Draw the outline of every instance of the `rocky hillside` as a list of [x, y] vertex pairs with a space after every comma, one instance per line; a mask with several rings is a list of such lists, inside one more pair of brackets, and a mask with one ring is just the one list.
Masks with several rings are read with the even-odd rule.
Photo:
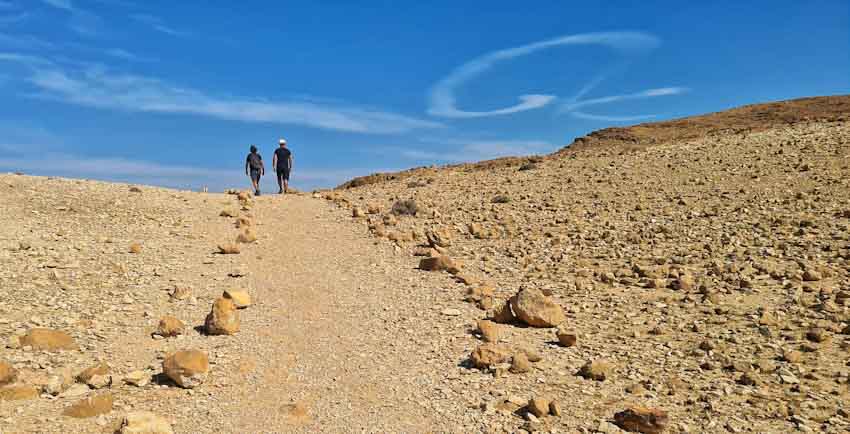
[[420, 269], [446, 271], [456, 282], [446, 285], [446, 296], [463, 306], [458, 319], [466, 323], [465, 353], [444, 354], [462, 366], [461, 375], [476, 381], [467, 385], [478, 404], [468, 411], [481, 413], [493, 431], [619, 432], [620, 428], [640, 432], [846, 432], [850, 427], [850, 126], [850, 97], [827, 97], [753, 106], [705, 116], [594, 133], [551, 157], [439, 168], [424, 168], [350, 183], [323, 196], [349, 210], [355, 223], [421, 261]]

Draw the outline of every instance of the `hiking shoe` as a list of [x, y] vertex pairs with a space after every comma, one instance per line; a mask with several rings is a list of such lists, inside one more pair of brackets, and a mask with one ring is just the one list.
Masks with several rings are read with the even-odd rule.
[[260, 196], [261, 194], [260, 190], [259, 189], [255, 191], [255, 196]]

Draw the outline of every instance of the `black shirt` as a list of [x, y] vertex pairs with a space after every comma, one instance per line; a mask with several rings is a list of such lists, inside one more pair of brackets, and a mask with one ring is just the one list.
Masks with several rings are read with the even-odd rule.
[[257, 153], [249, 153], [246, 159], [246, 163], [251, 169], [258, 170], [262, 169], [262, 157]]
[[291, 155], [291, 151], [286, 148], [280, 147], [274, 151], [277, 158], [276, 167], [278, 169], [290, 169], [289, 163], [289, 159]]

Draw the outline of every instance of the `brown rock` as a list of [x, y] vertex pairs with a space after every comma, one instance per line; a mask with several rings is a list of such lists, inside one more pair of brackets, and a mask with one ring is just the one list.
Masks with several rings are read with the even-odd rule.
[[811, 282], [815, 281], [819, 281], [823, 279], [823, 275], [819, 271], [812, 269], [806, 269], [803, 274], [802, 279], [803, 277], [803, 281]]
[[538, 397], [531, 399], [527, 406], [527, 409], [530, 413], [539, 418], [549, 414], [550, 408], [549, 410], [550, 401], [547, 399]]
[[163, 316], [160, 320], [155, 334], [165, 337], [174, 337], [183, 334], [185, 330], [185, 324], [177, 318], [172, 316]]
[[501, 330], [500, 326], [492, 321], [488, 320], [479, 320], [477, 324], [479, 332], [481, 333], [482, 337], [485, 342], [498, 342], [501, 334]]
[[153, 413], [145, 411], [130, 412], [124, 417], [121, 429], [119, 434], [175, 434], [169, 422], [165, 419]]
[[84, 399], [65, 409], [62, 414], [65, 416], [76, 418], [89, 418], [108, 413], [112, 411], [114, 399], [111, 393], [105, 393], [100, 395], [95, 396]]
[[222, 210], [219, 215], [219, 216], [224, 217], [236, 217], [238, 213], [237, 212], [237, 211], [231, 208], [227, 208], [227, 209]]
[[188, 388], [193, 388], [203, 383], [209, 369], [209, 362], [207, 354], [198, 350], [186, 350], [176, 352], [167, 356], [163, 362], [163, 373], [181, 387]]
[[191, 295], [191, 288], [183, 286], [175, 286], [170, 292], [170, 296], [173, 301], [178, 301], [188, 299]]
[[531, 364], [528, 358], [525, 353], [519, 352], [513, 356], [510, 372], [515, 374], [528, 373], [531, 369]]
[[800, 363], [803, 355], [800, 351], [792, 350], [787, 350], [783, 352], [783, 359], [788, 362], [794, 364]]
[[447, 271], [450, 273], [455, 274], [459, 272], [460, 270], [459, 264], [455, 263], [452, 259], [447, 256], [441, 255], [442, 256], [424, 258], [420, 261], [419, 268], [426, 271]]
[[257, 239], [256, 233], [252, 227], [246, 227], [243, 231], [239, 233], [236, 239], [237, 243], [244, 243], [246, 244], [255, 242]]
[[98, 364], [87, 368], [78, 374], [76, 377], [77, 380], [82, 383], [87, 383], [95, 376], [99, 375], [103, 376], [109, 373], [110, 369], [108, 365], [104, 363], [100, 363]]
[[588, 362], [581, 368], [577, 374], [578, 375], [584, 378], [599, 381], [603, 381], [610, 377], [612, 369], [612, 366], [606, 361], [599, 360], [599, 361]]
[[494, 311], [492, 317], [492, 321], [501, 324], [509, 324], [515, 322], [516, 318], [512, 312], [510, 303], [511, 302], [507, 301]]
[[40, 392], [37, 387], [28, 385], [21, 385], [19, 386], [8, 386], [0, 388], [0, 401], [7, 401], [28, 400], [37, 398], [39, 396]]
[[674, 280], [673, 285], [673, 289], [684, 291], [691, 291], [696, 289], [696, 279], [691, 275], [686, 273], [681, 275], [678, 279]]
[[467, 292], [466, 301], [479, 301], [486, 297], [492, 297], [494, 294], [494, 290], [492, 287], [484, 286], [474, 287], [468, 288]]
[[237, 309], [243, 309], [248, 307], [252, 305], [252, 300], [250, 294], [244, 290], [230, 289], [223, 292], [222, 297], [227, 298], [232, 300]]
[[657, 434], [661, 433], [666, 429], [668, 422], [668, 418], [667, 413], [661, 410], [635, 406], [614, 414], [615, 425], [626, 431], [647, 434]]
[[806, 337], [809, 341], [817, 343], [822, 343], [828, 340], [829, 336], [823, 328], [816, 328], [818, 327], [807, 330]]
[[210, 312], [205, 319], [205, 329], [208, 334], [213, 335], [231, 335], [237, 333], [240, 327], [239, 315], [237, 311], [235, 303], [232, 299], [221, 297], [215, 301]]
[[493, 343], [487, 343], [479, 346], [472, 352], [470, 359], [473, 366], [480, 369], [487, 368], [496, 364], [505, 363], [511, 360], [512, 355], [509, 349], [501, 345]]
[[2, 361], [0, 361], [0, 386], [8, 385], [12, 383], [16, 380], [18, 373], [16, 369], [10, 364]]
[[240, 252], [240, 248], [238, 244], [226, 243], [228, 244], [222, 244], [218, 245], [218, 250], [220, 254], [239, 254]]
[[554, 400], [549, 403], [549, 413], [553, 416], [559, 417], [562, 413], [562, 410], [560, 404], [557, 400]]
[[516, 316], [525, 323], [533, 327], [555, 327], [565, 321], [565, 315], [562, 307], [538, 290], [526, 288], [522, 290], [515, 296], [511, 298], [511, 307]]
[[37, 350], [55, 351], [58, 350], [75, 350], [79, 348], [73, 337], [64, 332], [56, 330], [40, 328], [36, 328], [30, 330], [25, 336], [21, 337], [20, 342], [21, 346], [29, 346]]
[[137, 254], [141, 252], [142, 250], [142, 248], [140, 244], [136, 243], [132, 243], [129, 247], [128, 252], [129, 250], [129, 253]]
[[577, 336], [574, 332], [561, 328], [559, 328], [556, 333], [556, 335], [561, 346], [568, 347], [574, 347], [577, 343]]
[[243, 216], [237, 218], [236, 223], [236, 227], [239, 228], [246, 228], [251, 227], [253, 226], [253, 222], [250, 218]]
[[445, 248], [451, 246], [451, 237], [448, 231], [444, 229], [435, 229], [426, 231], [426, 238], [430, 246], [435, 247], [441, 247]]

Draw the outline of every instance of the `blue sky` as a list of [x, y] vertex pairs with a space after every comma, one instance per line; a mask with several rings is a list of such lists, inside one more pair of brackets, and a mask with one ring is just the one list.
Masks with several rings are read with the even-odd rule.
[[[816, 95], [847, 94], [850, 85], [850, 1], [585, 2], [447, 1], [330, 1], [0, 0], [0, 171], [92, 178], [197, 189], [206, 184], [213, 190], [250, 185], [241, 170], [249, 144], [257, 144], [269, 165], [278, 138], [286, 137], [295, 156], [294, 186], [305, 188], [333, 186], [353, 176], [378, 171], [553, 151], [594, 129], [710, 112], [749, 103]], [[273, 179], [268, 175], [263, 188], [272, 191]]]

